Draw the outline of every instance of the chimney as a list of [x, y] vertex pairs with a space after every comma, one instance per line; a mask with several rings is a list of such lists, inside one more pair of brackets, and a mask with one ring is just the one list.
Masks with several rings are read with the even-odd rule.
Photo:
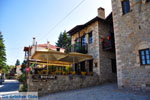
[[50, 43], [51, 42], [47, 41], [47, 48], [50, 49]]
[[33, 44], [31, 45], [35, 46], [35, 37], [33, 37]]
[[98, 17], [103, 18], [101, 19], [105, 19], [105, 9], [101, 7], [99, 8], [98, 9]]
[[35, 47], [35, 51], [37, 51], [37, 43], [36, 41]]

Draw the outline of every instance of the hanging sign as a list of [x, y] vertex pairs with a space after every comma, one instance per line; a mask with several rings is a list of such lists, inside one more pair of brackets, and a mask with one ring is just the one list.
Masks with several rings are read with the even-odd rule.
[[30, 70], [30, 68], [26, 68], [26, 71], [29, 72]]

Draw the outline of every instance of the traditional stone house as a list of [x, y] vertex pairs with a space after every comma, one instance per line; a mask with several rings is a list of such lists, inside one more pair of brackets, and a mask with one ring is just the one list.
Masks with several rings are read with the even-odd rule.
[[129, 88], [138, 89], [150, 90], [150, 49], [149, 51], [150, 45], [150, 0], [112, 0], [113, 19], [114, 25], [115, 40], [116, 50], [117, 70], [118, 87], [125, 87]]
[[90, 73], [88, 72], [93, 72], [99, 75], [100, 82], [111, 81], [115, 80], [116, 79], [115, 60], [114, 38], [113, 27], [112, 18], [112, 14], [105, 18], [105, 11], [103, 8], [99, 8], [98, 11], [98, 16], [97, 16], [91, 20], [86, 23], [82, 25], [78, 25], [70, 30], [71, 31], [68, 31], [71, 37], [71, 43], [73, 46], [71, 49], [72, 52], [78, 52], [88, 54], [93, 56], [93, 59], [75, 64], [75, 68], [76, 73], [85, 72]]
[[24, 47], [25, 57], [26, 60], [31, 58], [31, 57], [35, 52], [36, 51], [47, 51], [49, 49], [56, 51], [63, 52], [65, 52], [65, 49], [55, 46], [51, 44], [50, 44], [49, 40], [47, 43], [41, 44], [37, 44], [36, 40], [35, 39], [34, 37], [33, 40], [33, 44], [32, 45], [28, 47]]
[[21, 69], [21, 67], [23, 66], [19, 65], [17, 66], [16, 67], [16, 72], [17, 76], [21, 75], [22, 74]]

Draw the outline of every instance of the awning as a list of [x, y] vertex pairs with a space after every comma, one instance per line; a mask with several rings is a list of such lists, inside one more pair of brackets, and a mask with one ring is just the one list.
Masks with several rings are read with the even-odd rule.
[[30, 63], [42, 65], [56, 66], [60, 66], [71, 67], [69, 66], [73, 63], [59, 61], [51, 61], [47, 62], [37, 61], [30, 61]]
[[32, 59], [36, 59], [44, 62], [51, 61], [57, 61], [62, 58], [66, 57], [66, 54], [64, 53], [52, 50], [48, 50], [50, 51], [36, 51], [31, 58]]
[[72, 53], [68, 53], [66, 57], [61, 58], [60, 61], [68, 62], [72, 63], [76, 63], [81, 62], [87, 60], [92, 59], [92, 56], [90, 55], [80, 53], [74, 52], [70, 52]]
[[31, 58], [31, 59], [35, 59], [39, 60], [43, 62], [47, 62], [49, 64], [61, 64], [59, 65], [67, 64], [71, 64], [81, 62], [87, 60], [92, 59], [92, 56], [90, 55], [80, 53], [74, 52], [68, 53], [64, 53], [52, 50], [48, 50], [50, 51], [36, 51]]

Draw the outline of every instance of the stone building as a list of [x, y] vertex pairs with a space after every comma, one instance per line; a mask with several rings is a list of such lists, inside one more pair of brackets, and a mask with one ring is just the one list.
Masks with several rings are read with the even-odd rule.
[[117, 73], [118, 85], [120, 88], [123, 87], [130, 88], [138, 90], [150, 90], [150, 49], [149, 51], [150, 45], [150, 0], [112, 0], [113, 20], [114, 24], [115, 42], [116, 51], [117, 69]]
[[36, 51], [48, 51], [48, 49], [55, 50], [53, 51], [65, 52], [65, 49], [55, 46], [49, 43], [51, 42], [47, 41], [47, 43], [41, 44], [37, 44], [36, 40], [34, 39], [36, 38], [33, 38], [33, 42], [32, 45], [27, 47], [27, 46], [24, 47], [25, 59], [27, 60], [31, 58], [31, 57], [35, 52]]
[[106, 81], [112, 81], [116, 80], [115, 60], [114, 37], [113, 29], [112, 14], [111, 14], [107, 17], [105, 17], [105, 9], [101, 8], [99, 8], [98, 11], [98, 16], [97, 16], [91, 20], [86, 23], [82, 25], [78, 25], [73, 28], [67, 32], [70, 34], [71, 38], [71, 42], [72, 46], [71, 50], [72, 52], [76, 52], [88, 54], [93, 56], [93, 59], [75, 64], [75, 68], [76, 73], [85, 72], [89, 73], [92, 72], [93, 72], [100, 76], [99, 77], [100, 82], [102, 83]]

